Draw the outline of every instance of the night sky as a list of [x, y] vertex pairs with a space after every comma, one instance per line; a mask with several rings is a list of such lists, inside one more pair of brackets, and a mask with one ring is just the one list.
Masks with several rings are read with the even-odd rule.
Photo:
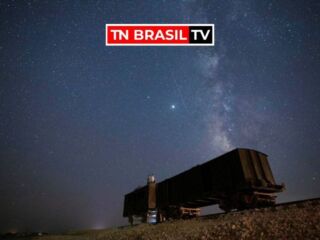
[[[199, 1], [191, 0], [177, 1], [144, 1], [0, 1], [0, 231], [58, 231], [74, 229], [102, 228], [124, 224], [128, 221], [122, 218], [123, 195], [138, 186], [145, 185], [148, 174], [154, 174], [159, 181], [213, 158], [236, 147], [252, 148], [267, 153], [277, 183], [285, 183], [288, 190], [280, 195], [279, 202], [320, 196], [320, 8], [319, 1]], [[215, 23], [215, 47], [105, 47], [105, 23]]]

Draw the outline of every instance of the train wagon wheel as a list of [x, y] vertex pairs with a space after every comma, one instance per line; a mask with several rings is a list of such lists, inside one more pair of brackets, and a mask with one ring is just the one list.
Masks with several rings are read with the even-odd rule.
[[132, 215], [130, 215], [129, 217], [128, 215], [128, 220], [131, 226], [133, 226], [133, 222], [134, 220]]
[[166, 214], [164, 212], [160, 211], [158, 213], [158, 222], [162, 222], [166, 221]]
[[242, 196], [241, 200], [242, 200], [240, 205], [241, 205], [240, 209], [242, 210], [243, 209], [254, 208], [256, 205], [256, 199], [254, 194], [246, 194]]

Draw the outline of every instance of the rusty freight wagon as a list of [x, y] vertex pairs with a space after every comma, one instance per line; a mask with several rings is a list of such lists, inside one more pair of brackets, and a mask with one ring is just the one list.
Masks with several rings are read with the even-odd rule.
[[128, 218], [131, 223], [134, 216], [141, 217], [143, 221], [153, 216], [157, 216], [157, 221], [163, 221], [169, 218], [177, 218], [195, 216], [200, 215], [200, 208], [214, 204], [218, 204], [221, 209], [228, 211], [235, 209], [242, 209], [267, 206], [275, 204], [275, 193], [283, 191], [284, 185], [280, 185], [276, 184], [266, 154], [255, 150], [238, 148], [214, 159], [192, 168], [173, 177], [167, 179], [157, 184], [153, 176], [149, 177], [147, 185], [125, 195], [123, 216]]

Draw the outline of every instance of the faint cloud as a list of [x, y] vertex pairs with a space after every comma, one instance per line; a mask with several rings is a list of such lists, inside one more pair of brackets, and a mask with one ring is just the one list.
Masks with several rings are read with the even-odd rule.
[[[219, 48], [204, 49], [198, 50], [195, 60], [195, 65], [199, 73], [199, 81], [202, 82], [201, 90], [197, 92], [197, 100], [201, 106], [199, 106], [202, 110], [201, 115], [205, 123], [207, 134], [206, 140], [210, 142], [212, 149], [216, 154], [225, 152], [233, 148], [233, 145], [230, 136], [234, 132], [230, 131], [232, 124], [230, 124], [231, 115], [233, 110], [231, 92], [232, 86], [225, 81], [228, 79], [223, 79], [222, 74], [220, 74], [221, 69], [220, 65], [224, 57], [225, 47], [224, 49], [221, 40]], [[191, 22], [208, 22], [208, 13], [207, 4], [205, 3], [192, 0], [184, 0], [183, 9], [186, 16], [192, 16]]]
[[233, 145], [230, 138], [231, 131], [229, 131], [230, 127], [230, 115], [233, 109], [232, 106], [230, 85], [223, 81], [223, 80], [219, 73], [221, 58], [219, 53], [199, 52], [197, 60], [198, 69], [201, 75], [205, 80], [204, 88], [199, 97], [207, 99], [208, 108], [207, 109], [203, 116], [206, 123], [209, 141], [210, 141], [215, 153], [219, 154], [232, 149]]
[[217, 152], [224, 152], [232, 149], [233, 147], [228, 135], [228, 131], [225, 125], [226, 121], [227, 120], [223, 117], [219, 116], [214, 116], [210, 124], [209, 122], [209, 132], [211, 137], [212, 135], [212, 143], [215, 148]]
[[201, 73], [204, 76], [210, 78], [214, 76], [217, 71], [219, 65], [219, 61], [220, 59], [219, 55], [215, 53], [216, 54], [210, 55], [202, 53], [199, 53], [198, 65]]
[[220, 153], [227, 151], [233, 148], [233, 145], [230, 139], [229, 134], [230, 136], [230, 131], [228, 131], [230, 124], [230, 117], [229, 115], [232, 109], [230, 105], [229, 100], [228, 91], [227, 91], [224, 83], [218, 80], [209, 90], [210, 94], [208, 99], [211, 99], [211, 107], [212, 105], [211, 111], [208, 111], [207, 123], [208, 129], [210, 139], [212, 139], [212, 143], [216, 151]]

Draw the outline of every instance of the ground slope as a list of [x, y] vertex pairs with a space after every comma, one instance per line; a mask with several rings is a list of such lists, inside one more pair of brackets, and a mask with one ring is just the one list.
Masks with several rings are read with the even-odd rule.
[[320, 200], [308, 201], [300, 203], [256, 210], [249, 210], [220, 215], [207, 219], [182, 220], [164, 223], [152, 226], [144, 224], [133, 227], [128, 227], [121, 229], [114, 229], [82, 232], [61, 236], [51, 236], [40, 238], [42, 240], [91, 240], [95, 239], [100, 240], [120, 240], [124, 239], [145, 240], [149, 239], [164, 240], [197, 239], [201, 240], [214, 239], [310, 239], [320, 239]]

